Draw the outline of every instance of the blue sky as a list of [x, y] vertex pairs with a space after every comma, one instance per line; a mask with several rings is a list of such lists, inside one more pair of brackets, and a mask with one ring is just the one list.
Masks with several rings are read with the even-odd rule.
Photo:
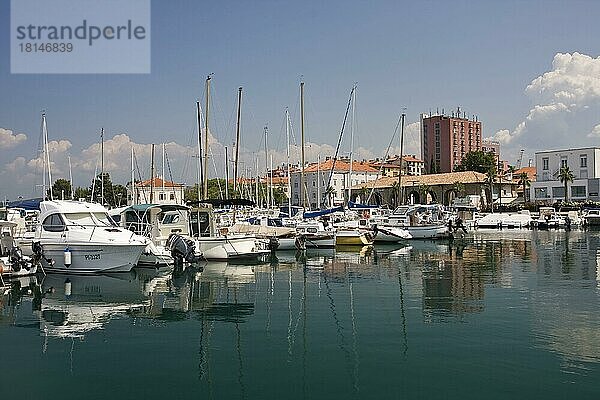
[[[244, 87], [243, 146], [249, 153], [262, 147], [262, 127], [268, 123], [272, 145], [282, 151], [283, 108], [288, 105], [298, 131], [299, 85], [301, 75], [306, 83], [307, 136], [313, 143], [335, 144], [352, 83], [358, 82], [356, 146], [380, 156], [387, 145], [401, 109], [406, 106], [408, 123], [418, 121], [418, 113], [460, 107], [470, 114], [477, 114], [484, 124], [484, 136], [491, 136], [502, 130], [513, 132], [541, 99], [524, 90], [536, 78], [553, 69], [552, 61], [557, 53], [581, 53], [595, 59], [598, 55], [600, 1], [413, 1], [329, 1], [325, 2], [243, 1], [152, 1], [152, 73], [147, 75], [11, 75], [9, 59], [9, 0], [0, 1], [0, 54], [6, 55], [0, 59], [0, 128], [26, 134], [28, 139], [9, 149], [0, 149], [0, 186], [3, 197], [31, 192], [31, 182], [24, 178], [17, 186], [10, 182], [14, 174], [7, 173], [6, 165], [17, 158], [34, 159], [38, 142], [41, 109], [47, 110], [51, 140], [68, 139], [73, 156], [97, 142], [100, 126], [105, 128], [108, 137], [124, 132], [135, 143], [173, 141], [185, 146], [193, 139], [195, 99], [203, 95], [205, 75], [213, 72], [213, 133], [221, 144], [231, 144], [234, 133], [234, 111], [238, 85]], [[519, 149], [525, 147], [528, 154], [553, 142], [541, 140], [542, 131], [506, 142], [504, 157], [514, 163]], [[583, 145], [592, 143], [588, 133], [600, 120], [590, 111], [580, 114], [585, 123], [580, 128]]]

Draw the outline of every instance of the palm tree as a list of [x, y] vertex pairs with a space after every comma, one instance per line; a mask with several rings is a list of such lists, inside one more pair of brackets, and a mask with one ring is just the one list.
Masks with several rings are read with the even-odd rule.
[[526, 194], [526, 190], [527, 186], [529, 186], [531, 182], [527, 173], [523, 172], [518, 175], [518, 182], [520, 186], [521, 184], [523, 191], [523, 197], [525, 203], [527, 201]]
[[490, 192], [489, 205], [490, 203], [491, 210], [493, 213], [493, 186], [497, 176], [497, 171], [495, 167], [492, 167], [487, 171], [485, 181], [489, 186]]
[[558, 177], [560, 182], [564, 184], [564, 198], [565, 204], [568, 200], [568, 190], [567, 192], [569, 182], [573, 182], [574, 178], [573, 174], [568, 166], [565, 166], [560, 168]]
[[418, 188], [420, 199], [421, 204], [427, 204], [427, 195], [429, 191], [429, 186], [425, 184], [420, 184]]
[[400, 196], [400, 187], [397, 181], [392, 184], [390, 199], [390, 203], [391, 201], [395, 207], [399, 205], [400, 205], [400, 200], [399, 202]]
[[[325, 190], [323, 195], [327, 202], [326, 207], [330, 207], [332, 205], [331, 196], [335, 194], [335, 191], [333, 187], [332, 186], [328, 186]], [[322, 199], [319, 199], [319, 203], [321, 203]], [[321, 204], [319, 204], [319, 208], [321, 208]]]
[[453, 183], [452, 188], [452, 189], [455, 193], [456, 197], [460, 198], [464, 193], [465, 185], [461, 182], [457, 181]]

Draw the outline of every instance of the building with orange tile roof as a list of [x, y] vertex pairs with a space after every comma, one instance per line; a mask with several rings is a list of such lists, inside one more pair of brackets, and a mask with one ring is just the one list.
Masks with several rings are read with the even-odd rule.
[[132, 197], [131, 184], [127, 185], [128, 201], [129, 205], [133, 204], [133, 200], [135, 197], [135, 204], [142, 204], [148, 203], [153, 204], [183, 204], [185, 186], [183, 184], [167, 181], [160, 177], [156, 177], [152, 180], [147, 180], [135, 183], [133, 196]]
[[[324, 162], [311, 164], [305, 167], [305, 204], [313, 209], [346, 203], [347, 199], [349, 188], [358, 184], [375, 180], [378, 176], [378, 169], [374, 168], [364, 161], [353, 161], [352, 166], [352, 173], [350, 177], [350, 162], [344, 159], [337, 159], [327, 158]], [[292, 204], [302, 206], [303, 203], [300, 198], [300, 192], [301, 171], [295, 171], [291, 173], [291, 186]], [[328, 181], [332, 190], [327, 191]]]

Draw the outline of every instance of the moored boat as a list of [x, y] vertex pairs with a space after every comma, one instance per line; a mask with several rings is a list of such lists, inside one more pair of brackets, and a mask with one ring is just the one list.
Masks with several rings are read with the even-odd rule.
[[373, 244], [373, 236], [370, 232], [366, 232], [357, 230], [342, 229], [335, 232], [335, 242], [336, 246], [364, 246]]
[[108, 215], [107, 210], [99, 204], [67, 200], [40, 202], [40, 221], [33, 237], [15, 238], [17, 245], [22, 248], [26, 255], [33, 255], [34, 243], [39, 244], [42, 253], [41, 262], [46, 272], [90, 273], [109, 272], [128, 272], [136, 265], [141, 254], [149, 243], [149, 239], [145, 238], [116, 225]]

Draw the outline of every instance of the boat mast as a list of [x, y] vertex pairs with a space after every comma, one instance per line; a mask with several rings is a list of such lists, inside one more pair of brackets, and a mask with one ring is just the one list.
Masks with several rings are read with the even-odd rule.
[[264, 132], [265, 154], [265, 172], [266, 191], [265, 198], [266, 208], [269, 208], [270, 203], [269, 192], [269, 183], [268, 178], [269, 174], [268, 155], [268, 128], [266, 125], [264, 128]]
[[104, 207], [105, 202], [104, 195], [104, 128], [102, 128], [101, 131], [101, 203]]
[[163, 141], [162, 146], [162, 189], [161, 187], [162, 191], [163, 195], [164, 195], [165, 181], [165, 144]]
[[259, 208], [260, 207], [259, 202], [260, 204], [259, 193], [259, 186], [260, 178], [258, 166], [259, 161], [257, 156], [255, 160], [256, 170], [256, 183], [255, 188], [256, 204]]
[[132, 143], [131, 150], [131, 192], [132, 197], [131, 204], [134, 205], [136, 204], [135, 180], [134, 173], [135, 173], [134, 160], [134, 147]]
[[273, 193], [273, 156], [271, 153], [270, 158], [270, 202], [271, 208], [273, 208], [275, 203]]
[[353, 155], [354, 139], [355, 117], [356, 92], [356, 82], [353, 88], [352, 105], [351, 135], [350, 156], [349, 176], [348, 195], [348, 202], [352, 201], [351, 200], [352, 181], [353, 163]]
[[225, 151], [225, 198], [229, 200], [229, 177], [228, 158], [228, 147], [226, 146], [224, 147]]
[[317, 208], [321, 210], [322, 203], [320, 189], [321, 185], [321, 181], [320, 176], [321, 176], [321, 172], [320, 168], [321, 162], [320, 154], [318, 154], [317, 161], [317, 197], [318, 201]]
[[403, 151], [404, 133], [405, 117], [405, 113], [403, 112], [401, 116], [401, 124], [400, 147], [400, 168], [398, 182], [398, 186], [399, 198], [398, 205], [403, 205], [404, 201], [403, 200], [402, 191], [403, 193], [402, 186], [402, 177]]
[[286, 131], [287, 149], [286, 153], [287, 159], [287, 175], [288, 179], [287, 183], [288, 203], [288, 217], [291, 217], [291, 185], [290, 162], [290, 145], [289, 124], [290, 120], [288, 108], [286, 107], [285, 113], [286, 115]]
[[307, 207], [304, 194], [305, 186], [305, 138], [304, 115], [304, 82], [300, 82], [301, 96], [301, 171], [300, 194], [300, 201], [304, 210]]
[[150, 191], [150, 203], [154, 202], [153, 196], [154, 186], [155, 166], [154, 162], [155, 150], [155, 146], [154, 142], [151, 146], [151, 170]]
[[204, 180], [203, 195], [205, 199], [208, 198], [208, 172], [207, 168], [208, 164], [208, 146], [209, 124], [209, 120], [210, 98], [210, 85], [211, 75], [208, 75], [206, 81], [206, 102], [205, 107], [206, 111], [205, 120], [205, 130], [204, 153]]
[[198, 201], [202, 199], [201, 195], [201, 191], [203, 186], [203, 173], [202, 150], [202, 133], [201, 110], [200, 101], [197, 101], [196, 104], [197, 117], [198, 139], [198, 174], [197, 193]]
[[71, 191], [70, 189], [71, 200], [74, 200], [74, 193], [73, 182], [72, 171], [71, 158], [72, 157], [68, 156], [69, 169], [70, 187]]
[[[242, 90], [242, 87], [238, 87], [238, 100], [237, 117], [235, 151], [234, 177], [234, 193], [237, 193], [238, 188], [237, 186], [238, 174], [239, 152], [240, 137], [241, 117]], [[241, 192], [240, 195], [241, 198]]]

